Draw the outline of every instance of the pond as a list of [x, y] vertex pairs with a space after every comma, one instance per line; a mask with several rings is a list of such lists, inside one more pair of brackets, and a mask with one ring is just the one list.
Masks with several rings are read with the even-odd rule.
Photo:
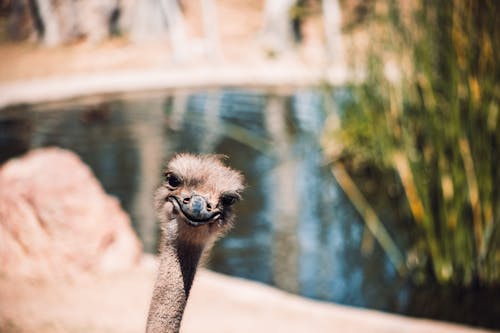
[[[0, 163], [36, 147], [57, 146], [73, 150], [90, 166], [108, 193], [118, 197], [128, 213], [146, 251], [154, 253], [157, 246], [159, 229], [151, 205], [152, 194], [162, 174], [162, 164], [177, 152], [214, 153], [227, 155], [231, 166], [244, 172], [248, 187], [239, 206], [236, 226], [227, 237], [218, 242], [213, 251], [208, 267], [218, 272], [262, 282], [307, 297], [343, 304], [417, 316], [423, 316], [495, 328], [499, 328], [500, 298], [490, 290], [449, 288], [433, 285], [415, 286], [410, 279], [400, 276], [382, 249], [367, 234], [363, 221], [341, 189], [323, 159], [319, 138], [327, 112], [341, 112], [343, 100], [351, 98], [349, 92], [343, 89], [328, 92], [312, 89], [276, 91], [229, 89], [216, 89], [203, 91], [177, 91], [109, 97], [97, 97], [58, 103], [10, 107], [0, 111]], [[402, 249], [411, 237], [413, 222], [396, 212], [404, 193], [393, 180], [388, 188], [375, 186], [372, 196], [380, 216]]]

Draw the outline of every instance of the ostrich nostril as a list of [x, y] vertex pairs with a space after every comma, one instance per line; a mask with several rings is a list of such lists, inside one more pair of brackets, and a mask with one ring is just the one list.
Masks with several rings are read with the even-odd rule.
[[188, 204], [190, 202], [190, 198], [188, 197], [186, 198], [184, 198], [183, 201], [184, 204]]
[[210, 203], [207, 203], [206, 206], [206, 210], [210, 212], [211, 210], [212, 212], [212, 207]]

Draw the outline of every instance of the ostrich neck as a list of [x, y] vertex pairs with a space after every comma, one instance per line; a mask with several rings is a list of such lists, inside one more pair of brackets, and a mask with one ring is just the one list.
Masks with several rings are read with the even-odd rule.
[[160, 263], [158, 276], [154, 287], [153, 294], [148, 317], [147, 329], [147, 333], [155, 333], [178, 332], [183, 314], [199, 261], [204, 249], [202, 245], [187, 243], [177, 240], [167, 240], [162, 247], [160, 257]]

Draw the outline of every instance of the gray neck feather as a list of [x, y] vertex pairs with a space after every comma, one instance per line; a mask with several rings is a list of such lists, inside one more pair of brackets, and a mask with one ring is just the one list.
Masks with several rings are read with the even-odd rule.
[[158, 276], [154, 288], [148, 318], [146, 333], [174, 333], [179, 332], [180, 325], [182, 317], [193, 281], [200, 259], [204, 249], [202, 245], [188, 243], [175, 240], [167, 240], [162, 246], [160, 257], [160, 264]]

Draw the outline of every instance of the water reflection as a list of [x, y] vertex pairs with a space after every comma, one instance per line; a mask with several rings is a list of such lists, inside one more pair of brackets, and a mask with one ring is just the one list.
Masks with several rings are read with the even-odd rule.
[[264, 114], [266, 119], [266, 128], [274, 144], [277, 163], [276, 167], [271, 172], [271, 196], [267, 198], [271, 203], [272, 210], [271, 217], [273, 222], [272, 227], [271, 252], [273, 260], [272, 267], [273, 283], [288, 291], [298, 293], [300, 288], [297, 277], [299, 272], [299, 243], [297, 237], [298, 226], [303, 206], [308, 206], [307, 199], [302, 203], [300, 199], [301, 189], [298, 180], [303, 176], [307, 178], [307, 174], [300, 174], [298, 157], [293, 152], [292, 132], [288, 129], [287, 122], [290, 109], [286, 107], [286, 98], [282, 96], [272, 96], [268, 101]]
[[[151, 205], [151, 197], [160, 175], [162, 162], [177, 152], [218, 153], [230, 156], [229, 164], [245, 173], [248, 185], [244, 202], [240, 206], [237, 226], [229, 236], [218, 243], [213, 252], [210, 267], [218, 271], [275, 285], [285, 290], [315, 298], [362, 306], [373, 306], [372, 302], [365, 300], [363, 286], [365, 279], [393, 279], [383, 254], [369, 260], [382, 269], [371, 271], [369, 277], [364, 274], [365, 266], [359, 250], [363, 224], [341, 192], [330, 173], [322, 165], [322, 157], [317, 138], [324, 120], [322, 96], [313, 90], [298, 91], [291, 94], [271, 94], [256, 91], [215, 90], [195, 93], [182, 92], [166, 96], [120, 99], [95, 103], [75, 103], [22, 108], [16, 112], [25, 114], [16, 121], [33, 123], [30, 139], [24, 138], [24, 149], [13, 150], [10, 154], [17, 154], [25, 149], [54, 145], [73, 150], [91, 167], [107, 191], [120, 199], [124, 207], [131, 215], [134, 227], [142, 240], [146, 251], [155, 252], [158, 239], [158, 229]], [[247, 146], [248, 141], [262, 143], [252, 147]], [[8, 122], [3, 128], [13, 128]], [[8, 140], [1, 143], [6, 147]]]
[[[33, 148], [54, 145], [73, 150], [90, 166], [108, 193], [117, 196], [131, 216], [134, 227], [142, 240], [146, 251], [155, 252], [158, 239], [158, 228], [151, 205], [152, 194], [160, 176], [162, 162], [177, 152], [214, 153], [229, 155], [229, 165], [243, 171], [248, 184], [235, 229], [214, 248], [209, 266], [216, 271], [264, 282], [292, 292], [314, 298], [352, 305], [407, 313], [410, 291], [405, 280], [400, 279], [382, 251], [376, 244], [370, 256], [363, 256], [361, 250], [364, 227], [363, 223], [323, 162], [318, 139], [325, 117], [325, 97], [316, 90], [301, 90], [286, 94], [273, 94], [261, 91], [213, 90], [201, 92], [177, 92], [173, 94], [109, 99], [97, 102], [78, 101], [64, 104], [14, 108], [0, 111], [0, 162]], [[403, 221], [396, 223], [389, 202], [380, 196], [383, 218], [403, 240], [409, 235]], [[345, 90], [338, 95], [345, 98]]]

